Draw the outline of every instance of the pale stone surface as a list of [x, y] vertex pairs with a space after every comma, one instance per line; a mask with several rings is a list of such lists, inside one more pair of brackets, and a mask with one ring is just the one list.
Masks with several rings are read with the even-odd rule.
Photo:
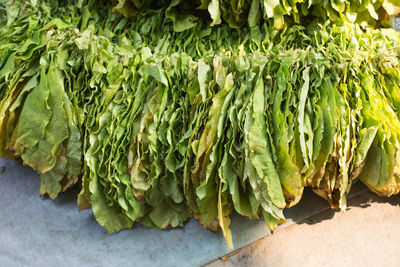
[[242, 249], [236, 254], [229, 257], [227, 261], [217, 260], [206, 267], [227, 266], [337, 266], [400, 266], [400, 196], [395, 196], [388, 199], [379, 197], [369, 191], [350, 200], [349, 209], [344, 213], [329, 211], [325, 211], [308, 219], [302, 223], [293, 225], [264, 238]]

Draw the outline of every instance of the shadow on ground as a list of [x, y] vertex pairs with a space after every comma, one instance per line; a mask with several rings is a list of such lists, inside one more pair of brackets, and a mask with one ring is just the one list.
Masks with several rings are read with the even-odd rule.
[[[327, 201], [313, 193], [310, 188], [306, 188], [302, 200], [295, 206], [287, 210], [285, 214], [287, 219], [291, 220], [297, 224], [315, 224], [333, 218], [335, 214], [342, 211], [335, 209], [331, 209]], [[368, 208], [374, 203], [387, 203], [393, 206], [400, 206], [400, 194], [389, 197], [382, 197], [369, 190], [367, 187], [360, 182], [357, 182], [352, 189], [347, 199], [347, 210], [350, 210], [354, 208]]]
[[73, 204], [77, 205], [77, 197], [80, 191], [80, 181], [75, 185], [71, 188], [70, 188], [65, 192], [60, 193], [57, 197], [57, 198], [53, 200], [55, 205], [59, 206], [68, 205], [72, 203], [75, 203]]

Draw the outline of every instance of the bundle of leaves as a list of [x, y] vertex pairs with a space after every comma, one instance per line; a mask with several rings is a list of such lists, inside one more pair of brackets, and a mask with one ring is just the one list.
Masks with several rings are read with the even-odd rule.
[[111, 5], [91, 1], [75, 3], [71, 0], [56, 2], [40, 1], [0, 6], [0, 11], [7, 14], [0, 30], [0, 155], [21, 160], [39, 173], [41, 178], [41, 193], [53, 198], [79, 181], [82, 187], [78, 200], [79, 209], [92, 208], [97, 221], [110, 232], [132, 227], [135, 222], [160, 229], [182, 226], [192, 216], [209, 230], [222, 229], [228, 244], [232, 248], [229, 216], [234, 211], [244, 216], [257, 219], [262, 216], [271, 230], [284, 220], [283, 208], [295, 205], [300, 199], [305, 185], [329, 201], [333, 208], [346, 209], [346, 196], [355, 181], [360, 180], [376, 193], [389, 196], [400, 192], [399, 164], [400, 138], [400, 37], [398, 33], [390, 29], [375, 30], [348, 23], [312, 23], [307, 27], [290, 25], [277, 30], [273, 21], [264, 21], [250, 28], [235, 29], [227, 25], [212, 27], [200, 20], [194, 27], [178, 33], [164, 9], [140, 13], [128, 19], [111, 12]]
[[337, 0], [333, 1], [323, 0], [296, 0], [292, 1], [282, 0], [210, 0], [164, 0], [160, 1], [150, 0], [143, 1], [131, 0], [115, 0], [113, 10], [122, 14], [128, 18], [144, 11], [156, 9], [162, 7], [167, 7], [165, 11], [167, 17], [173, 21], [175, 31], [181, 31], [186, 30], [195, 26], [201, 19], [209, 20], [212, 25], [220, 24], [223, 21], [233, 28], [240, 28], [247, 24], [251, 27], [262, 21], [270, 20], [276, 27], [283, 28], [285, 24], [300, 23], [308, 23], [309, 20], [316, 19], [322, 23], [328, 20], [341, 24], [344, 21], [360, 24], [364, 27], [368, 25], [375, 27], [381, 25], [390, 25], [390, 16], [397, 15], [400, 11], [400, 2], [396, 0], [362, 0], [358, 1], [348, 0]]

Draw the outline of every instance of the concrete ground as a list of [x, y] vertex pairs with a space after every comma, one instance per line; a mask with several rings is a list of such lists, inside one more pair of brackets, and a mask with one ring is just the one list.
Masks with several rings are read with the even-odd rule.
[[368, 191], [349, 200], [349, 209], [344, 213], [328, 210], [311, 217], [302, 222], [276, 232], [248, 246], [210, 264], [206, 267], [251, 266], [277, 266], [281, 267], [292, 266], [363, 266], [400, 266], [400, 195], [389, 198], [382, 198]]

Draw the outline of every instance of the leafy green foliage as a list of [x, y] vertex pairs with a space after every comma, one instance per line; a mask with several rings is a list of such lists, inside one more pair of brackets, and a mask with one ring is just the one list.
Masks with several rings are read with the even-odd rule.
[[[149, 12], [137, 12], [142, 6], [134, 2], [120, 1], [121, 8], [128, 4], [135, 14], [130, 20], [111, 12], [111, 3], [99, 6], [97, 1], [60, 2], [34, 1], [5, 6], [0, 0], [0, 12], [7, 12], [7, 20], [1, 20], [0, 39], [0, 156], [21, 159], [41, 175], [41, 193], [53, 198], [77, 182], [82, 176], [78, 205], [80, 209], [92, 208], [97, 221], [111, 233], [132, 226], [137, 222], [147, 226], [162, 229], [182, 226], [191, 216], [211, 231], [222, 230], [229, 247], [233, 246], [229, 215], [234, 211], [246, 217], [258, 219], [262, 215], [271, 231], [284, 220], [283, 209], [296, 204], [301, 198], [304, 187], [309, 186], [318, 194], [327, 199], [333, 208], [346, 209], [346, 197], [353, 183], [359, 179], [375, 192], [387, 196], [399, 193], [400, 131], [400, 35], [393, 30], [365, 28], [343, 21], [339, 23], [313, 21], [309, 26], [291, 25], [277, 29], [274, 21], [266, 20], [238, 30], [227, 25], [212, 27], [193, 17], [191, 27], [181, 26], [182, 31], [176, 31], [177, 23], [189, 19], [173, 15], [182, 2], [174, 0], [168, 7]], [[205, 2], [206, 7], [225, 6], [218, 1]], [[281, 12], [278, 3], [267, 12]], [[249, 8], [255, 13], [253, 2]]]
[[127, 17], [135, 16], [140, 11], [147, 10], [167, 6], [166, 13], [166, 17], [170, 18], [174, 24], [174, 30], [181, 31], [194, 27], [200, 18], [206, 18], [211, 20], [210, 24], [215, 25], [219, 24], [223, 21], [227, 23], [230, 27], [239, 28], [245, 25], [254, 26], [261, 20], [271, 20], [277, 28], [282, 28], [285, 23], [300, 23], [315, 18], [320, 22], [329, 21], [341, 23], [345, 21], [353, 23], [357, 23], [365, 27], [369, 25], [373, 26], [386, 25], [390, 23], [389, 16], [395, 15], [400, 12], [400, 2], [396, 1], [380, 0], [359, 0], [361, 1], [337, 0], [332, 1], [324, 0], [297, 0], [293, 1], [281, 0], [198, 0], [191, 1], [185, 0], [158, 1], [150, 0], [145, 1], [127, 0], [118, 0], [116, 5], [113, 10], [122, 14]]

